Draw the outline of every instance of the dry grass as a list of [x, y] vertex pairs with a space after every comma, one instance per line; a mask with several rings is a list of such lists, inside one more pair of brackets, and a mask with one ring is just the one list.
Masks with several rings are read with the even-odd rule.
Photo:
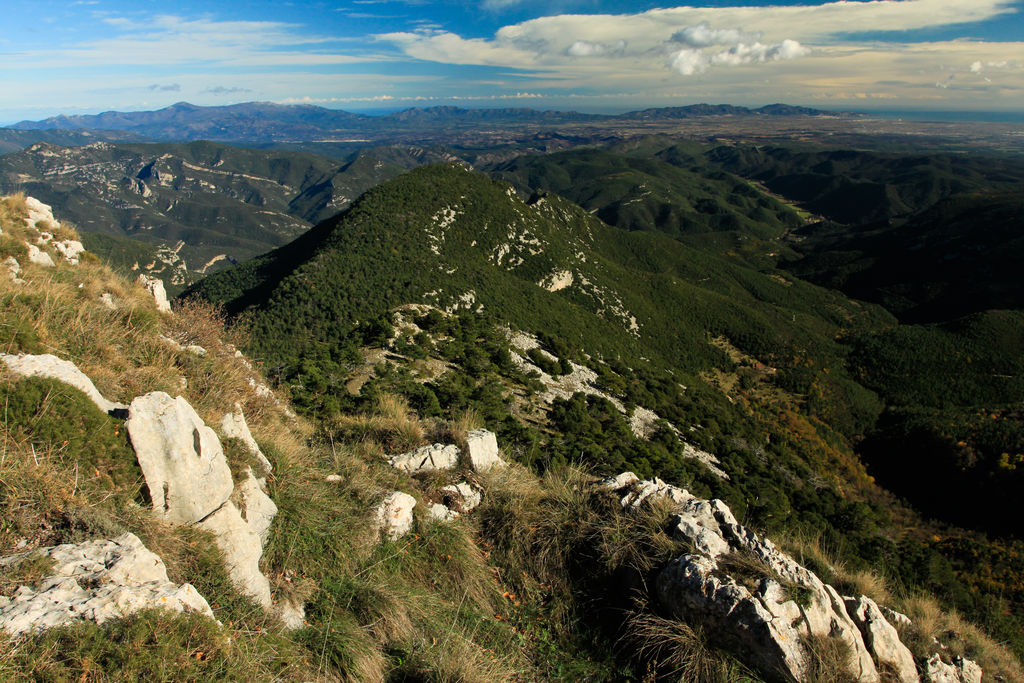
[[634, 650], [636, 659], [647, 664], [651, 673], [650, 679], [663, 680], [674, 680], [683, 683], [734, 683], [738, 681], [755, 681], [753, 674], [734, 659], [725, 655], [710, 644], [706, 635], [700, 627], [695, 628], [676, 619], [667, 619], [652, 613], [644, 605], [629, 614], [621, 641], [623, 645]]
[[838, 637], [824, 636], [805, 636], [801, 641], [808, 655], [806, 660], [808, 665], [806, 675], [802, 683], [858, 683], [859, 678], [850, 671], [851, 655], [849, 646]]
[[851, 568], [839, 558], [837, 553], [825, 548], [819, 535], [784, 534], [776, 537], [777, 544], [801, 564], [810, 569], [825, 582], [834, 586], [841, 595], [866, 596], [881, 605], [893, 605], [895, 598], [885, 577], [868, 569], [857, 569]]

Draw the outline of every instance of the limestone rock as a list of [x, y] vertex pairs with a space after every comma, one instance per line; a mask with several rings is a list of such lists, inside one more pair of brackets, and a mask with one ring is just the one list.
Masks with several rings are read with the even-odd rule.
[[924, 666], [925, 680], [931, 683], [981, 683], [983, 673], [981, 667], [971, 660], [959, 657], [955, 658], [952, 664], [947, 664], [942, 661], [939, 655], [935, 654], [927, 660]]
[[461, 482], [455, 485], [449, 485], [442, 487], [441, 491], [444, 493], [444, 504], [449, 508], [463, 513], [470, 512], [482, 503], [482, 495], [480, 491], [472, 486], [467, 482]]
[[141, 273], [137, 278], [136, 282], [146, 288], [154, 298], [158, 312], [171, 313], [171, 307], [167, 298], [166, 291], [163, 282], [158, 278], [151, 277]]
[[262, 553], [262, 544], [260, 539], [240, 513], [238, 508], [229, 500], [200, 522], [197, 526], [212, 532], [224, 555], [225, 565], [232, 580], [242, 592], [251, 597], [262, 607], [269, 609], [272, 605], [269, 581], [259, 570], [259, 563]]
[[[679, 619], [700, 623], [754, 666], [771, 671], [779, 671], [796, 680], [805, 680], [810, 657], [801, 644], [803, 637], [835, 638], [843, 642], [849, 654], [848, 669], [862, 683], [877, 683], [879, 675], [860, 633], [835, 590], [774, 546], [770, 541], [739, 525], [723, 501], [701, 499], [657, 479], [633, 483], [621, 501], [625, 509], [636, 509], [645, 501], [662, 498], [677, 506], [674, 533], [692, 543], [693, 552], [671, 562], [656, 578], [656, 595], [663, 608]], [[747, 558], [741, 566], [760, 568], [755, 576], [733, 575], [738, 570], [728, 560], [734, 553]]]
[[55, 263], [49, 253], [41, 250], [35, 245], [31, 244], [26, 244], [28, 251], [28, 259], [30, 263], [45, 267], [55, 267]]
[[20, 277], [21, 267], [17, 260], [12, 256], [8, 256], [3, 262], [2, 264], [7, 270], [11, 281], [17, 284], [23, 284], [26, 282]]
[[388, 495], [377, 508], [375, 515], [375, 521], [377, 528], [393, 540], [402, 537], [411, 530], [413, 523], [413, 509], [416, 505], [416, 500], [411, 495], [397, 491]]
[[173, 398], [163, 392], [151, 392], [132, 401], [126, 426], [148, 487], [155, 511], [167, 521], [184, 524], [197, 523], [221, 506], [233, 491], [232, 477], [218, 437], [203, 421], [183, 397]]
[[848, 612], [862, 633], [865, 643], [879, 665], [890, 669], [900, 683], [919, 683], [919, 678], [912, 653], [901, 641], [895, 628], [887, 621], [878, 605], [868, 597], [862, 595], [859, 599], [851, 598], [844, 599]]
[[99, 298], [100, 303], [106, 308], [110, 310], [117, 310], [117, 306], [113, 298], [112, 294], [108, 292], [104, 292]]
[[[79, 619], [86, 619], [101, 623], [114, 618], [126, 616], [142, 609], [158, 607], [200, 613], [212, 618], [213, 614], [206, 600], [189, 584], [177, 585], [169, 581], [162, 560], [147, 549], [135, 535], [127, 533], [110, 540], [96, 540], [76, 545], [68, 544], [37, 550], [54, 561], [53, 574], [43, 580], [36, 589], [25, 586], [20, 587], [12, 598], [0, 598], [0, 628], [12, 635], [63, 625]], [[11, 566], [35, 553], [0, 559], [0, 565]]]
[[459, 516], [459, 513], [442, 504], [435, 503], [429, 507], [427, 513], [430, 518], [440, 522], [449, 522], [455, 519]]
[[632, 485], [640, 481], [638, 476], [632, 472], [624, 472], [617, 475], [602, 479], [598, 485], [603, 488], [613, 491], [619, 491]]
[[645, 501], [668, 500], [680, 507], [694, 498], [688, 491], [668, 484], [658, 478], [651, 480], [640, 480], [629, 486], [629, 491], [621, 498], [620, 503], [624, 509], [638, 510]]
[[249, 429], [240, 404], [236, 402], [234, 412], [225, 414], [221, 420], [220, 431], [226, 438], [235, 438], [241, 440], [263, 469], [263, 475], [272, 473], [272, 465], [262, 452], [259, 446], [253, 437]]
[[4, 354], [0, 353], [0, 357], [14, 375], [29, 377], [42, 377], [57, 380], [69, 385], [83, 392], [104, 412], [109, 413], [115, 410], [126, 410], [128, 406], [105, 399], [99, 392], [89, 377], [82, 373], [73, 362], [61, 359], [51, 354], [34, 355], [30, 354]]
[[235, 486], [235, 495], [239, 500], [242, 515], [251, 529], [261, 541], [261, 547], [265, 545], [268, 538], [272, 522], [279, 509], [265, 491], [265, 480], [257, 479], [251, 469], [247, 468], [245, 477]]
[[452, 469], [458, 466], [459, 448], [453, 445], [443, 445], [439, 443], [421, 447], [413, 451], [393, 456], [388, 460], [392, 466], [403, 471], [413, 473], [440, 470]]
[[38, 227], [37, 222], [56, 224], [57, 222], [52, 212], [52, 207], [31, 196], [25, 196], [25, 204], [28, 215], [25, 221], [29, 227]]
[[500, 468], [506, 466], [505, 461], [499, 456], [496, 436], [493, 432], [483, 429], [469, 431], [466, 441], [470, 465], [474, 471], [480, 472], [487, 471], [496, 467]]

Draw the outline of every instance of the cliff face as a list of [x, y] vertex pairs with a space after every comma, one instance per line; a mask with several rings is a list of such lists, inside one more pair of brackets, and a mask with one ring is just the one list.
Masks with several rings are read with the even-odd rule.
[[[31, 198], [0, 200], [0, 217], [11, 276], [0, 281], [0, 372], [5, 410], [0, 510], [0, 676], [48, 679], [98, 675], [110, 679], [369, 680], [406, 676], [432, 680], [563, 680], [584, 677], [611, 679], [644, 671], [670, 674], [673, 652], [700, 644], [706, 669], [796, 681], [981, 681], [981, 668], [962, 654], [979, 650], [973, 630], [931, 641], [938, 625], [888, 609], [902, 605], [832, 586], [766, 538], [739, 523], [726, 503], [628, 472], [604, 481], [570, 469], [539, 477], [520, 466], [470, 411], [454, 421], [420, 419], [401, 398], [380, 394], [371, 408], [314, 424], [295, 415], [242, 353], [211, 309], [190, 303], [161, 310], [146, 282], [124, 281], [77, 247], [74, 234]], [[988, 653], [986, 675], [1014, 676], [1019, 668]], [[576, 620], [583, 605], [599, 617], [584, 628]], [[651, 635], [651, 623], [669, 624], [668, 635]], [[596, 642], [581, 642], [582, 627]], [[687, 680], [723, 680], [709, 674]]]

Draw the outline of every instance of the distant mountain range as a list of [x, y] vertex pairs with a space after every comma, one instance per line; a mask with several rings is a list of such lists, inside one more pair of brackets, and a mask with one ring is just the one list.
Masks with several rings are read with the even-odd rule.
[[755, 109], [730, 105], [703, 104], [636, 111], [618, 115], [600, 115], [575, 112], [543, 111], [526, 108], [470, 109], [446, 106], [408, 109], [384, 115], [370, 116], [310, 105], [286, 105], [264, 102], [253, 102], [222, 106], [203, 107], [182, 102], [156, 111], [124, 112], [111, 111], [95, 115], [56, 116], [40, 121], [22, 121], [10, 127], [15, 130], [123, 131], [149, 139], [166, 140], [186, 140], [207, 139], [221, 141], [263, 143], [332, 140], [339, 136], [378, 133], [396, 129], [471, 126], [485, 124], [562, 124], [570, 122], [607, 122], [667, 120], [714, 116], [820, 116], [837, 114], [809, 108], [774, 104]]

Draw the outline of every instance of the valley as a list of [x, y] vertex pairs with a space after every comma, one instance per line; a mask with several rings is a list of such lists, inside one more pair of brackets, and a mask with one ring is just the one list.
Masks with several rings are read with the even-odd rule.
[[[211, 605], [218, 618], [244, 621], [247, 647], [288, 652], [226, 675], [295, 680], [456, 680], [442, 623], [458, 635], [467, 680], [677, 680], [684, 665], [670, 643], [700, 648], [707, 670], [690, 681], [967, 680], [962, 657], [982, 663], [986, 680], [1014, 680], [1024, 656], [1024, 543], [1015, 496], [1024, 482], [1024, 306], [1018, 269], [1024, 237], [1024, 160], [1012, 125], [914, 124], [777, 105], [755, 109], [702, 105], [606, 116], [527, 110], [414, 109], [374, 118], [334, 110], [253, 103], [222, 109], [177, 105], [162, 111], [25, 121], [5, 139], [24, 146], [0, 156], [0, 190], [7, 198], [0, 253], [40, 283], [46, 272], [30, 256], [77, 231], [90, 256], [79, 272], [61, 261], [47, 282], [84, 308], [78, 317], [6, 280], [0, 292], [4, 353], [70, 353], [107, 392], [129, 402], [147, 386], [185, 392], [210, 421], [233, 404], [249, 416], [275, 470], [262, 485], [281, 510], [262, 562], [276, 596], [306, 607], [296, 631], [260, 631], [244, 604]], [[727, 622], [658, 592], [673, 571], [692, 572], [714, 562], [713, 578], [800, 614], [810, 640], [828, 590], [908, 611], [917, 626], [896, 625], [910, 661], [899, 676], [847, 635], [836, 661], [858, 657], [883, 672], [835, 678], [804, 663], [800, 653], [751, 659]], [[9, 523], [0, 540], [40, 545], [79, 539], [67, 529], [126, 528], [168, 548], [178, 543], [140, 523], [136, 491], [109, 505], [100, 489], [87, 493], [100, 521], [63, 519], [64, 510], [0, 495]], [[511, 474], [485, 474], [474, 466], [397, 474], [386, 462], [440, 442], [471, 452], [469, 436], [483, 427], [497, 439]], [[418, 521], [410, 541], [368, 539], [347, 528], [368, 525], [359, 514], [385, 490], [408, 490], [451, 523]], [[39, 199], [68, 223], [22, 238], [17, 192]], [[150, 313], [128, 283], [141, 275], [157, 278], [172, 296], [173, 315]], [[27, 478], [42, 409], [5, 437]], [[107, 320], [103, 346], [83, 345], [59, 320]], [[31, 415], [34, 392], [8, 381], [8, 400]], [[837, 639], [854, 609], [837, 598], [828, 612]], [[171, 576], [194, 576], [197, 568], [171, 556]], [[943, 680], [928, 668], [932, 659], [962, 672]], [[795, 561], [764, 550], [759, 537], [773, 538]], [[207, 579], [197, 582], [205, 596], [233, 593]], [[465, 492], [479, 488], [484, 506], [471, 514]], [[814, 659], [825, 645], [807, 640], [798, 650]], [[727, 645], [687, 630], [703, 623]], [[100, 291], [123, 303], [101, 310]], [[776, 604], [761, 593], [783, 591]]]

